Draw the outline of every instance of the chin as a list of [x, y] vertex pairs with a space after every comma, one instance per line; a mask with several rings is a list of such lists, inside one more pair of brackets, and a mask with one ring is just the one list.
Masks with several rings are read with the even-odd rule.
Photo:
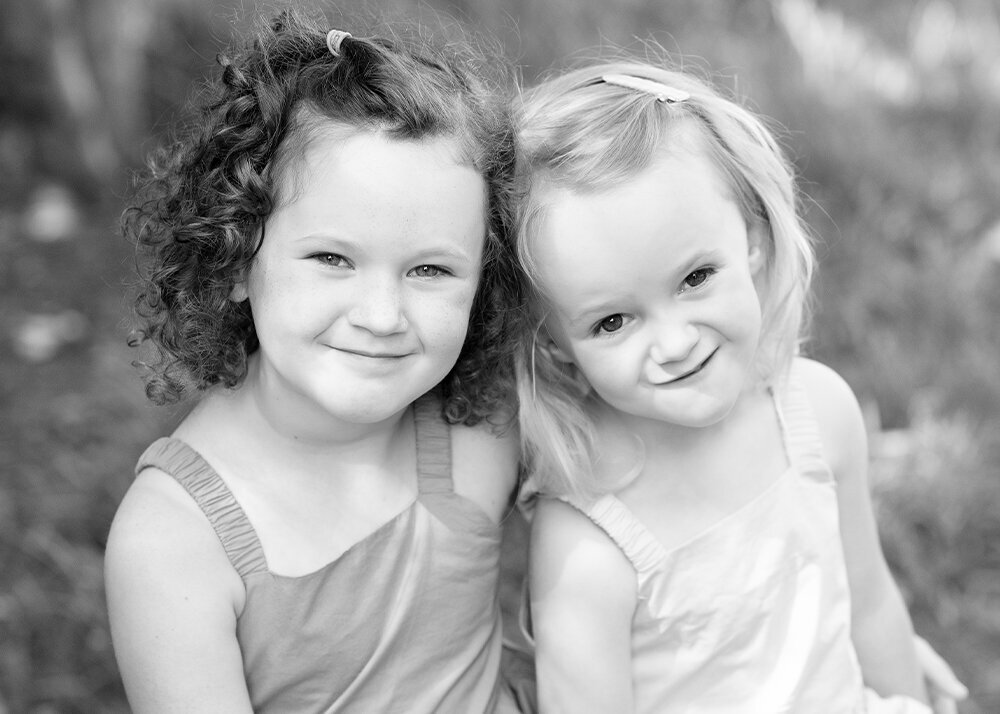
[[331, 405], [331, 410], [339, 419], [359, 424], [374, 424], [395, 417], [404, 411], [424, 394], [432, 389], [434, 385], [418, 392], [408, 392], [400, 393], [387, 385], [385, 389], [372, 393], [364, 393], [351, 396]]
[[721, 423], [730, 415], [735, 405], [735, 400], [722, 402], [716, 401], [702, 405], [695, 405], [691, 408], [686, 410], [671, 410], [667, 413], [661, 413], [660, 420], [688, 428], [705, 428], [714, 426]]
[[689, 428], [696, 429], [706, 428], [714, 426], [724, 421], [730, 410], [724, 412], [701, 415], [693, 415], [689, 418], [685, 419], [677, 419], [673, 420], [677, 425]]
[[395, 400], [390, 403], [382, 403], [373, 400], [350, 404], [342, 404], [330, 410], [340, 421], [356, 424], [376, 424], [396, 416], [407, 408], [409, 402], [401, 403]]

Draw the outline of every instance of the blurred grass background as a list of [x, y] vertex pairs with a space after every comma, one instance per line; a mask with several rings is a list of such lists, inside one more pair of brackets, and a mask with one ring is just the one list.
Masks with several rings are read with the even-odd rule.
[[[657, 41], [773, 119], [802, 175], [807, 217], [818, 239], [821, 264], [812, 354], [843, 373], [862, 398], [872, 435], [872, 477], [885, 549], [910, 605], [918, 630], [944, 654], [973, 692], [964, 714], [1000, 713], [1000, 192], [1000, 2], [996, 0], [538, 0], [443, 0], [421, 3], [387, 0], [365, 6], [432, 22], [440, 11], [500, 38], [528, 82], [559, 60], [602, 44], [640, 48], [643, 40]], [[213, 57], [235, 21], [270, 5], [244, 0], [0, 0], [0, 681], [0, 713], [127, 712], [109, 641], [100, 565], [107, 529], [139, 452], [180, 415], [146, 405], [125, 344], [127, 307], [122, 296], [131, 266], [130, 248], [117, 233], [117, 220], [134, 171], [199, 81], [214, 71]]]

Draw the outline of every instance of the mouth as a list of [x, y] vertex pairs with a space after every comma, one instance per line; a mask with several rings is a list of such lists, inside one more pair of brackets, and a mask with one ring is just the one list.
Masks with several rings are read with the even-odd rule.
[[655, 386], [670, 386], [675, 385], [691, 378], [700, 373], [712, 359], [718, 351], [717, 347], [702, 361], [692, 369], [670, 380], [658, 384]]
[[401, 353], [379, 352], [352, 349], [341, 347], [334, 347], [335, 350], [344, 353], [370, 359], [383, 360], [394, 360], [403, 358], [409, 356], [409, 353]]

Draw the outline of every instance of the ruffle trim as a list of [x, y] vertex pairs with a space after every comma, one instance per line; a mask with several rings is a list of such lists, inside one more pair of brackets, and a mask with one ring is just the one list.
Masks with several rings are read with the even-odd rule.
[[831, 483], [835, 480], [829, 466], [824, 457], [822, 444], [816, 419], [797, 369], [794, 365], [787, 380], [782, 386], [779, 396], [776, 400], [778, 411], [784, 434], [785, 446], [790, 463], [804, 478], [821, 483]]
[[439, 494], [453, 492], [452, 478], [451, 445], [449, 426], [441, 417], [441, 401], [433, 392], [418, 398], [414, 406], [414, 421], [417, 434], [417, 464], [420, 494]]
[[202, 456], [184, 442], [171, 438], [161, 438], [150, 445], [140, 458], [135, 469], [136, 474], [146, 468], [156, 468], [168, 474], [180, 483], [191, 496], [209, 520], [231, 563], [244, 580], [252, 574], [269, 570], [257, 535], [242, 509], [224, 481]]

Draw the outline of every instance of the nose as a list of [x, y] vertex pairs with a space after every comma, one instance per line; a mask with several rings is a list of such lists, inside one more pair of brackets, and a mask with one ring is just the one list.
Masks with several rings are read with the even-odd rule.
[[403, 291], [399, 281], [390, 276], [373, 276], [359, 284], [355, 302], [348, 314], [350, 323], [377, 336], [391, 335], [405, 330], [408, 326], [405, 309]]
[[698, 341], [699, 337], [699, 332], [696, 326], [687, 321], [661, 321], [651, 326], [652, 330], [652, 336], [649, 352], [650, 357], [656, 364], [661, 365], [677, 362], [682, 362], [688, 358]]

